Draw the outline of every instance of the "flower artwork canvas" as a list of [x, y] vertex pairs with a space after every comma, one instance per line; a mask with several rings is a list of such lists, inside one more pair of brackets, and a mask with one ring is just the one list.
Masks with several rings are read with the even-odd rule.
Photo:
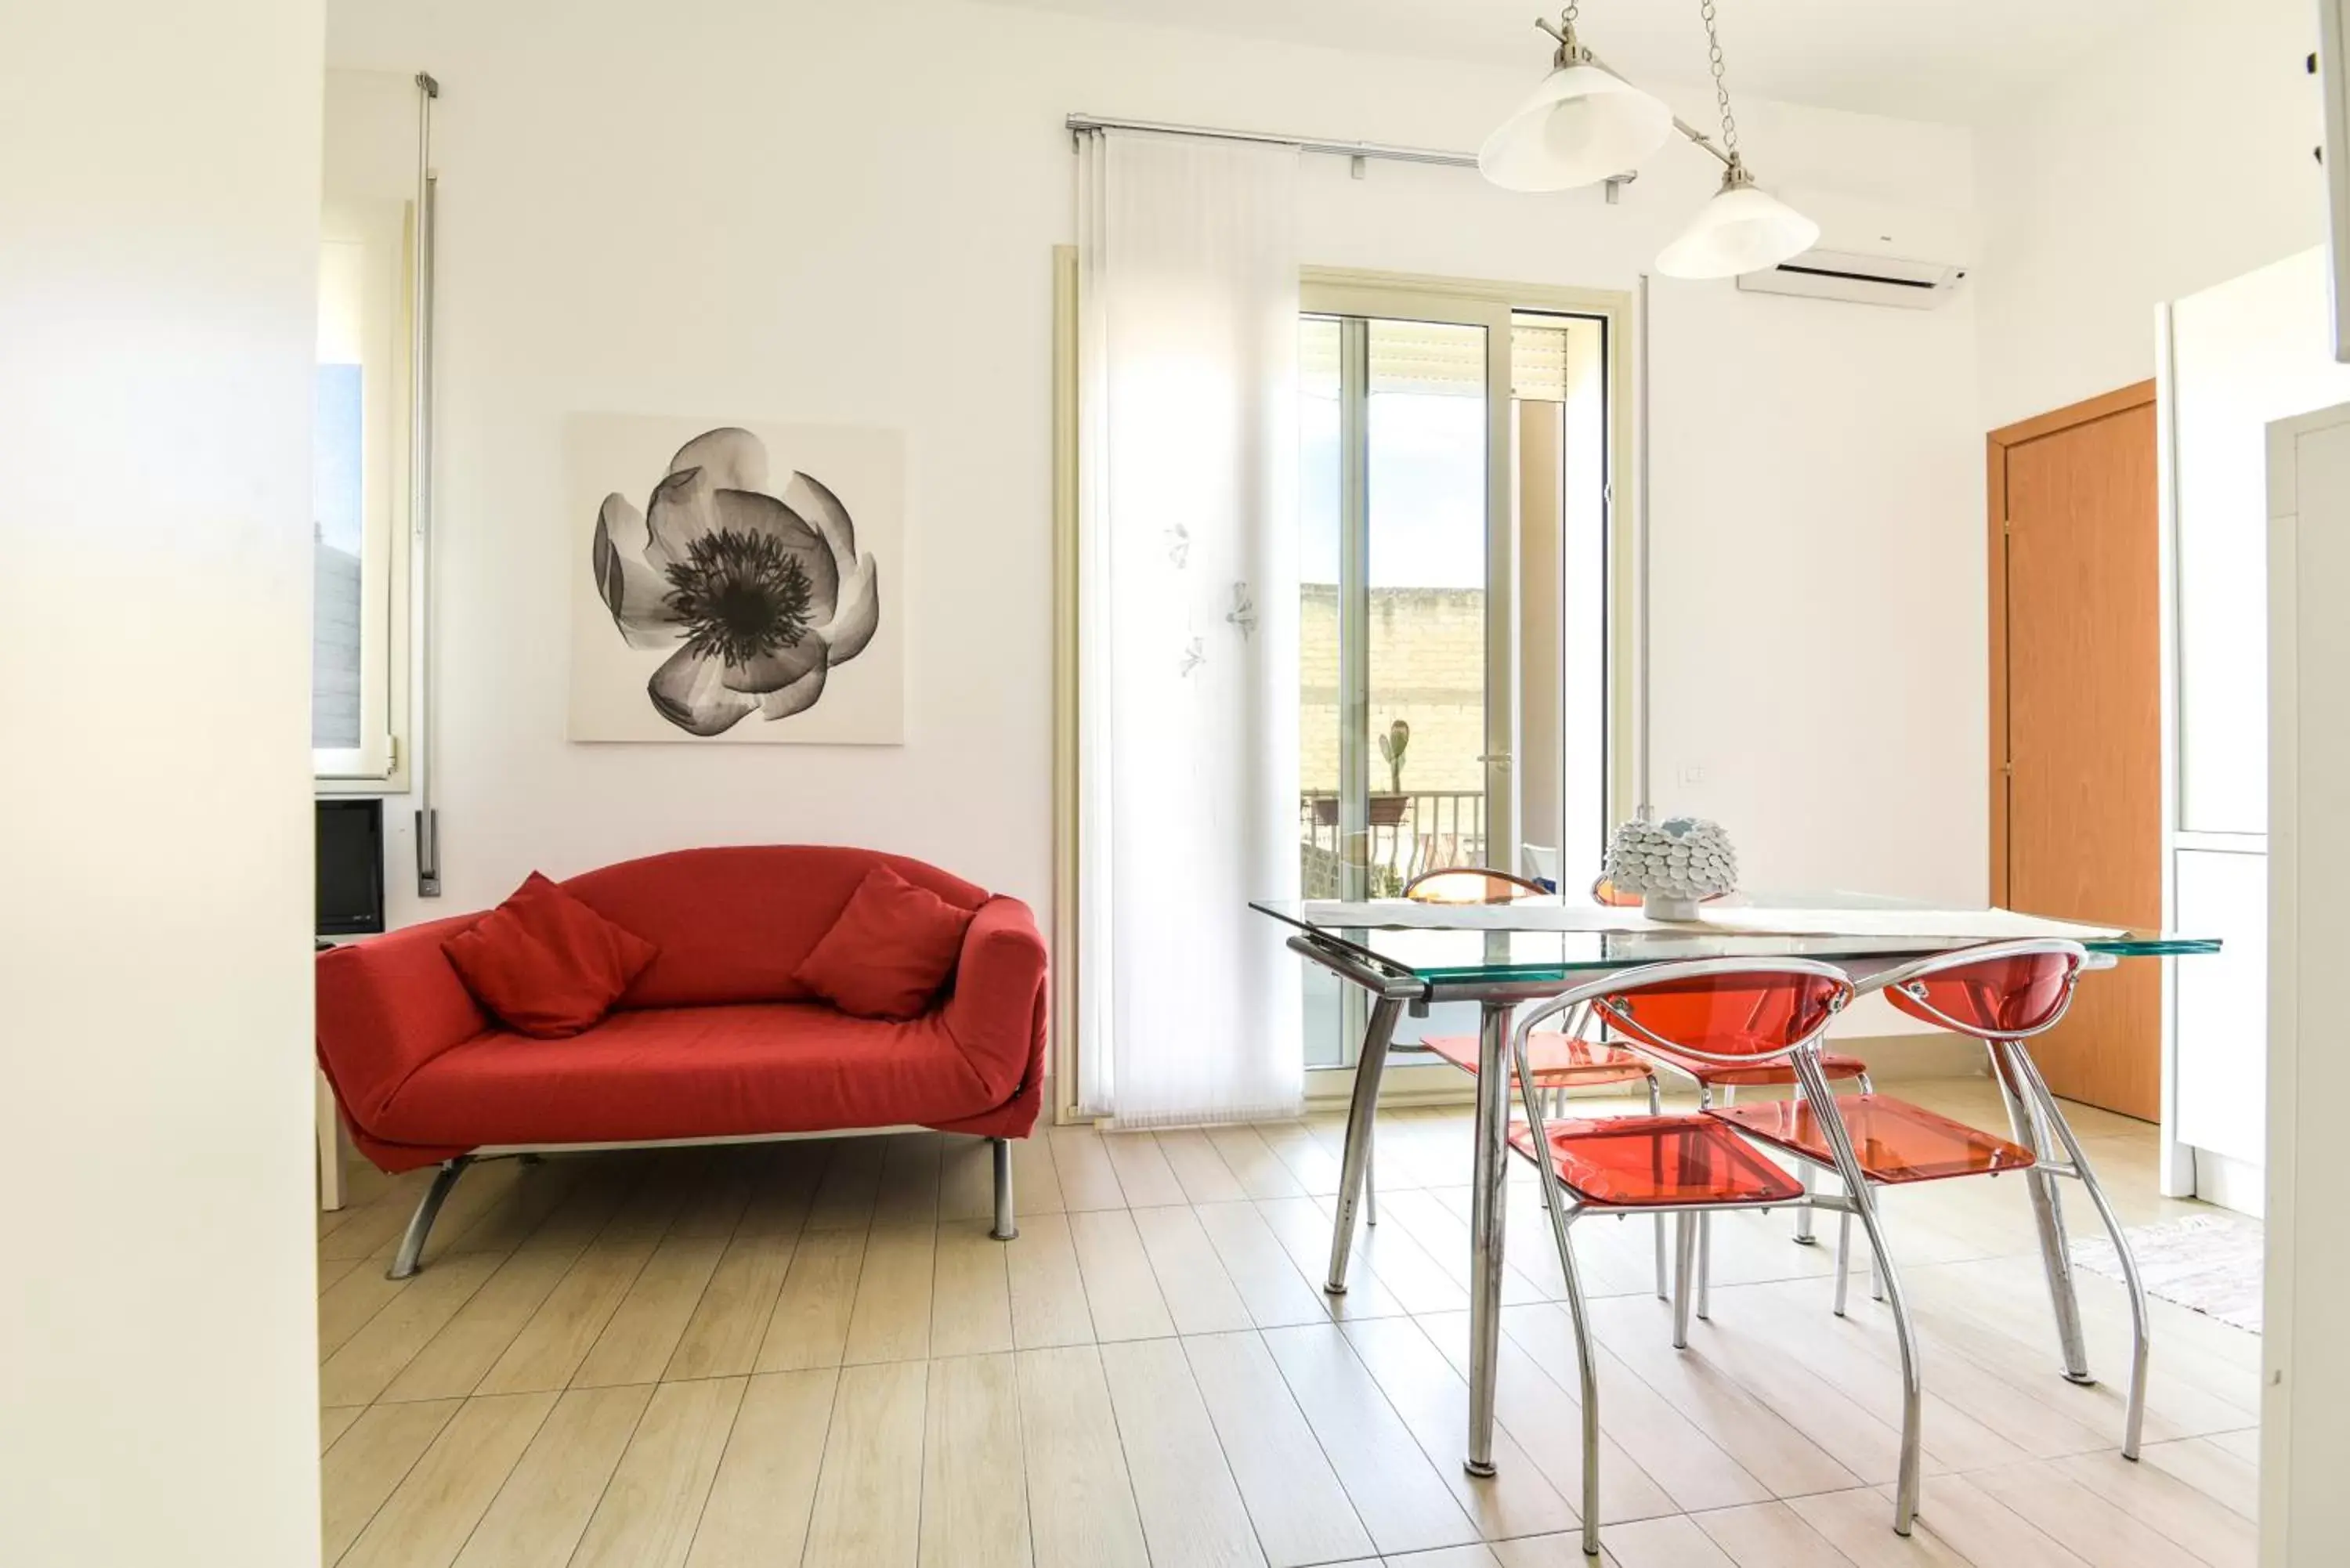
[[827, 427], [744, 426], [646, 416], [577, 415], [568, 429], [574, 607], [569, 737], [588, 742], [900, 743], [903, 737], [903, 647], [899, 600], [903, 474], [902, 441], [892, 431]]

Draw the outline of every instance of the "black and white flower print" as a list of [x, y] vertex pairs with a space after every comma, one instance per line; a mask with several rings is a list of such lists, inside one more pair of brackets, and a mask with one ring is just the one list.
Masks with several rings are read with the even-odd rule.
[[858, 553], [852, 517], [832, 492], [810, 475], [794, 472], [777, 494], [770, 493], [767, 453], [759, 439], [739, 427], [709, 431], [681, 447], [641, 512], [619, 493], [606, 497], [596, 522], [591, 563], [598, 591], [623, 639], [637, 649], [676, 648], [648, 682], [649, 700], [664, 719], [694, 736], [718, 735], [755, 711], [769, 722], [803, 711], [821, 699], [829, 669], [856, 657], [872, 639], [879, 618], [875, 560]]

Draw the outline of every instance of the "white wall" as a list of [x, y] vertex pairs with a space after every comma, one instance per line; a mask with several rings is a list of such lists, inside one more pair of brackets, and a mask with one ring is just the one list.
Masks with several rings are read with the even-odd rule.
[[2260, 1513], [2262, 1568], [2311, 1568], [2337, 1562], [2350, 1519], [2350, 1496], [2339, 1483], [2350, 1449], [2350, 1346], [2337, 1330], [2344, 1288], [2350, 1283], [2350, 1249], [2340, 1218], [2344, 1183], [2338, 1126], [2330, 1113], [2350, 1091], [2350, 1064], [2338, 1046], [2336, 964], [2350, 927], [2336, 892], [2350, 873], [2350, 820], [2340, 809], [2340, 782], [2350, 761], [2339, 700], [2350, 665], [2350, 623], [2339, 613], [2350, 570], [2350, 404], [2272, 424], [2268, 431], [2270, 739], [2269, 809], [2272, 866], [2269, 894], [2267, 1238]]
[[1983, 427], [1991, 429], [2154, 375], [2154, 306], [2322, 243], [2326, 235], [2323, 174], [2312, 151], [2323, 139], [2321, 96], [2303, 59], [2316, 46], [2316, 6], [2308, 0], [2235, 0], [2224, 6], [2190, 6], [2167, 0], [2109, 46], [1983, 120], [1978, 144], [1978, 203], [1985, 238], [1979, 267]]
[[[675, 844], [834, 838], [911, 851], [1043, 906], [1050, 893], [1050, 245], [1073, 237], [1073, 157], [1060, 120], [1070, 109], [1468, 148], [1542, 68], [1538, 50], [1516, 72], [1253, 42], [935, 0], [861, 5], [580, 3], [331, 7], [330, 50], [338, 64], [432, 70], [440, 77], [442, 819], [448, 910], [494, 901], [536, 866], [557, 875]], [[1964, 901], [1984, 894], [1980, 470], [1970, 304], [1931, 315], [1743, 296], [1725, 286], [1658, 286], [1656, 337], [1659, 804], [1717, 814], [1740, 839], [1752, 886], [1852, 886]], [[902, 750], [575, 746], [563, 739], [570, 530], [559, 452], [563, 417], [588, 409], [903, 426], [910, 457], [907, 562], [897, 601], [910, 630], [908, 742]], [[1658, 156], [1615, 209], [1595, 191], [1537, 198], [1492, 191], [1468, 171], [1307, 160], [1303, 224], [1315, 264], [1624, 289], [1713, 186], [1711, 161], [1680, 147]], [[1973, 188], [1965, 131], [1742, 103], [1745, 144], [1768, 179], [1882, 198]], [[394, 909], [418, 918], [403, 823]], [[1709, 111], [1703, 88], [1674, 94], [1692, 119]]]
[[0, 1189], [9, 1199], [0, 1283], [0, 1560], [12, 1564], [315, 1564], [317, 1521], [308, 928], [308, 434], [317, 252], [321, 21], [313, 0], [80, 0], [73, 5], [10, 6], [0, 63]]

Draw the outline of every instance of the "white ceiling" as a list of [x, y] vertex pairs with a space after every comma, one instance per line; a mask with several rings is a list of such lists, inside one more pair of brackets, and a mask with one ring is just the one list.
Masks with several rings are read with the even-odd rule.
[[[1932, 120], [1970, 122], [2089, 53], [2103, 40], [2184, 0], [1719, 0], [1719, 22], [1732, 91], [1793, 102]], [[1558, 15], [1544, 0], [992, 0], [1024, 7], [1425, 57], [1523, 66], [1531, 76], [1546, 66], [1549, 45], [1531, 26], [1536, 14]], [[1698, 0], [1585, 0], [1580, 25], [1584, 41], [1627, 75], [1663, 82], [1701, 79], [1707, 69]]]

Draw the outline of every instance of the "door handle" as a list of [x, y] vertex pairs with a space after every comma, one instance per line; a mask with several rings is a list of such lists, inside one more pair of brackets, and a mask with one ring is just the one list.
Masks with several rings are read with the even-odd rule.
[[1501, 767], [1505, 769], [1513, 766], [1513, 754], [1507, 753], [1481, 754], [1475, 759], [1482, 763]]

